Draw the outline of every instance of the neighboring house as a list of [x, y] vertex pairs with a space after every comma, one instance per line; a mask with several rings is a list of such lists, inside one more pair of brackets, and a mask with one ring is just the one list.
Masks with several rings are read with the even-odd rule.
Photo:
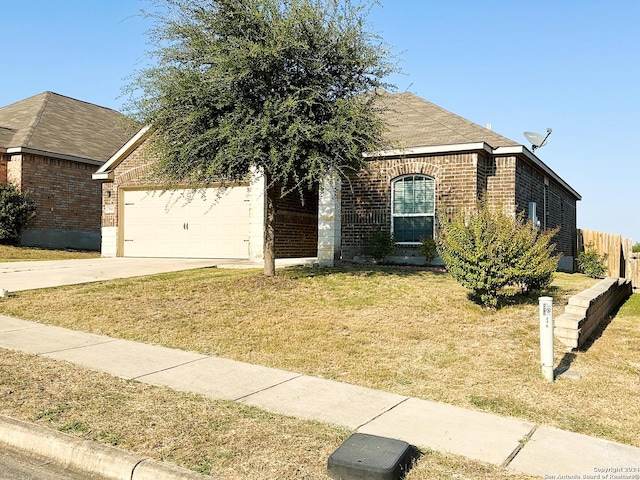
[[[399, 244], [391, 260], [418, 263], [420, 238], [433, 236], [437, 226], [436, 213], [443, 208], [452, 211], [472, 208], [483, 195], [514, 212], [523, 211], [543, 228], [561, 227], [556, 237], [557, 248], [564, 256], [560, 268], [572, 270], [575, 253], [576, 203], [581, 196], [524, 146], [477, 125], [409, 93], [397, 94], [384, 93], [382, 97], [388, 108], [389, 140], [394, 149], [370, 155], [369, 168], [353, 176], [343, 186], [339, 182], [323, 185], [317, 194], [310, 194], [303, 204], [295, 195], [287, 199], [278, 213], [276, 229], [276, 257], [317, 256], [322, 264], [332, 264], [338, 260], [357, 261], [368, 254], [373, 232], [383, 230], [392, 233]], [[106, 256], [158, 256], [239, 258], [262, 259], [264, 215], [264, 181], [256, 174], [244, 185], [228, 190], [220, 196], [213, 185], [204, 198], [185, 189], [165, 192], [146, 175], [153, 160], [145, 152], [147, 132], [145, 127], [99, 169], [94, 178], [103, 182], [102, 254]]]
[[36, 215], [28, 224], [22, 234], [21, 243], [28, 246], [100, 250], [101, 203], [100, 187], [91, 179], [93, 173], [124, 144], [140, 126], [135, 126], [123, 115], [113, 110], [77, 100], [51, 92], [45, 92], [0, 108], [0, 184], [14, 184], [19, 190], [28, 192], [37, 205]]

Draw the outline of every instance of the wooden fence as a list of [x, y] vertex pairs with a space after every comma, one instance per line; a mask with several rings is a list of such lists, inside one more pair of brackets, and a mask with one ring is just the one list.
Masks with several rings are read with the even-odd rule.
[[596, 250], [600, 254], [606, 254], [608, 271], [606, 276], [631, 279], [634, 290], [640, 291], [640, 253], [632, 253], [632, 247], [633, 243], [632, 239], [623, 239], [621, 235], [585, 230], [578, 230], [577, 241], [578, 239], [578, 254], [584, 251], [590, 247]]

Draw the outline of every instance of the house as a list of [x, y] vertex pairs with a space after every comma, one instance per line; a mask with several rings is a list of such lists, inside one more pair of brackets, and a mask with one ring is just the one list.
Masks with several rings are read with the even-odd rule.
[[100, 250], [101, 209], [101, 194], [99, 186], [91, 178], [92, 174], [126, 142], [139, 127], [133, 128], [124, 115], [109, 109], [50, 92], [45, 92], [0, 108], [0, 184], [14, 184], [21, 191], [29, 192], [37, 207], [36, 214], [23, 231], [21, 241], [22, 245], [31, 246]]
[[[443, 109], [410, 93], [395, 94], [381, 93], [387, 108], [388, 134], [392, 149], [369, 154], [369, 168], [354, 175], [343, 185], [337, 180], [323, 185], [302, 202], [295, 195], [283, 201], [276, 220], [276, 258], [317, 256], [321, 264], [332, 264], [338, 260], [355, 261], [367, 255], [373, 232], [382, 229], [394, 234], [398, 247], [393, 259], [404, 262], [419, 261], [419, 243], [421, 238], [433, 236], [436, 229], [436, 212], [443, 207], [449, 210], [472, 207], [484, 194], [514, 212], [523, 211], [543, 228], [560, 227], [556, 240], [558, 250], [564, 254], [561, 268], [572, 269], [576, 238], [576, 204], [581, 196], [526, 147]], [[208, 191], [194, 193], [185, 188], [166, 191], [154, 183], [149, 173], [154, 160], [147, 152], [147, 128], [138, 133], [97, 171], [93, 178], [103, 182], [102, 254], [106, 256], [163, 256], [262, 259], [265, 203], [264, 182], [260, 175], [252, 175], [246, 183], [221, 192], [213, 185]]]
[[369, 169], [353, 176], [348, 188], [342, 188], [340, 206], [341, 230], [339, 254], [343, 260], [355, 260], [366, 253], [373, 231], [382, 229], [393, 233], [398, 246], [395, 253], [398, 261], [410, 262], [417, 257], [420, 238], [433, 236], [437, 221], [437, 212], [444, 208], [451, 212], [472, 207], [483, 195], [514, 213], [521, 212], [543, 229], [560, 228], [554, 239], [557, 250], [563, 255], [558, 268], [572, 271], [576, 251], [576, 210], [580, 195], [530, 150], [526, 147], [450, 112], [411, 93], [384, 94], [390, 139], [397, 147], [370, 155]]

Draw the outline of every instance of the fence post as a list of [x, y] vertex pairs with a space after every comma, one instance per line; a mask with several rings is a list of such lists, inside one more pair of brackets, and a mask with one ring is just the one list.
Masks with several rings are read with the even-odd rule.
[[542, 371], [542, 375], [549, 381], [554, 381], [554, 336], [553, 313], [552, 297], [539, 297], [540, 327], [540, 347]]

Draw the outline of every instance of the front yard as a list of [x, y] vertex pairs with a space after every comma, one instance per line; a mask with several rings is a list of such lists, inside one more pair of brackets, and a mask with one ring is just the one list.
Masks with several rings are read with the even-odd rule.
[[[0, 313], [64, 327], [177, 348], [323, 377], [411, 396], [525, 419], [533, 422], [640, 446], [640, 407], [637, 401], [640, 383], [640, 295], [634, 295], [585, 351], [566, 353], [561, 345], [556, 344], [556, 366], [562, 361], [583, 376], [580, 380], [561, 378], [552, 383], [544, 380], [539, 369], [538, 302], [534, 297], [492, 313], [470, 302], [465, 291], [446, 274], [416, 269], [315, 269], [295, 268], [282, 271], [272, 280], [255, 270], [208, 269], [19, 293], [0, 302]], [[560, 315], [569, 296], [590, 286], [596, 281], [582, 275], [558, 274], [548, 294], [554, 297], [554, 315]], [[431, 452], [431, 461], [477, 472], [468, 478], [502, 478], [500, 473]], [[349, 432], [329, 428], [325, 433], [334, 449]], [[407, 480], [442, 477], [420, 475], [419, 468]], [[59, 426], [70, 420], [62, 414]], [[194, 465], [180, 456], [180, 463]], [[249, 412], [259, 418], [266, 414]]]

